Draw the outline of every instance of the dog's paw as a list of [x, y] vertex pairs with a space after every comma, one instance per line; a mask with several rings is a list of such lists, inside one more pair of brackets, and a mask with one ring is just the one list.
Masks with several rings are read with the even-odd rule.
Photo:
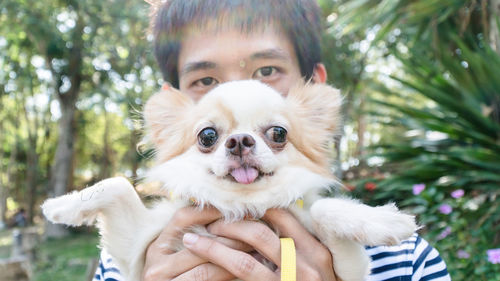
[[390, 246], [399, 244], [403, 240], [409, 238], [419, 228], [416, 223], [414, 216], [400, 212], [394, 204], [389, 204], [373, 208], [379, 218], [366, 226], [367, 235], [365, 243], [370, 246], [382, 245], [386, 245]]
[[97, 216], [102, 210], [111, 206], [121, 206], [125, 208], [131, 208], [143, 205], [142, 204], [133, 187], [124, 177], [116, 177], [104, 180], [82, 190], [73, 192], [59, 197], [47, 200], [42, 206], [44, 215], [51, 221], [55, 223], [59, 223], [76, 226], [84, 224], [92, 224]]
[[311, 208], [311, 215], [317, 228], [326, 235], [333, 235], [340, 238], [354, 241], [364, 245], [374, 246], [377, 245], [395, 245], [408, 238], [418, 229], [413, 216], [399, 212], [394, 204], [376, 207], [371, 207], [349, 199], [328, 198], [316, 201]]
[[84, 212], [82, 212], [81, 207], [80, 201], [78, 200], [79, 196], [79, 192], [74, 192], [69, 194], [55, 198], [46, 200], [41, 206], [44, 216], [50, 221], [54, 223], [65, 224], [74, 226], [78, 226], [89, 222], [95, 218], [90, 217]]

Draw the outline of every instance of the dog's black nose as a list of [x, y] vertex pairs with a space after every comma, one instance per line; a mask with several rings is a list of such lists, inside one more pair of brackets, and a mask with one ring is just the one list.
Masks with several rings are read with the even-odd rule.
[[255, 146], [255, 139], [251, 136], [248, 134], [236, 134], [231, 136], [226, 140], [225, 145], [228, 151], [232, 154], [236, 156], [242, 156], [247, 155], [252, 151]]

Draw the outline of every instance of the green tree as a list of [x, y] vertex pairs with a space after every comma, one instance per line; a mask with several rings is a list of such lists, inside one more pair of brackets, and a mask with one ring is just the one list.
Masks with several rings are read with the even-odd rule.
[[[2, 63], [9, 66], [11, 76], [1, 80], [3, 93], [7, 99], [15, 99], [24, 106], [20, 107], [22, 114], [21, 126], [17, 126], [16, 134], [26, 132], [27, 177], [23, 184], [29, 188], [39, 186], [43, 177], [50, 176], [47, 192], [52, 196], [62, 195], [74, 187], [75, 176], [82, 179], [79, 184], [86, 185], [85, 176], [74, 173], [75, 166], [85, 166], [81, 158], [100, 166], [94, 180], [112, 175], [126, 166], [119, 161], [124, 153], [118, 148], [121, 142], [128, 148], [134, 147], [132, 154], [137, 155], [135, 147], [139, 140], [134, 125], [127, 126], [135, 131], [131, 134], [112, 124], [130, 123], [130, 107], [140, 110], [144, 98], [158, 87], [156, 72], [149, 66], [152, 62], [149, 43], [146, 32], [148, 8], [146, 3], [138, 1], [55, 1], [7, 0], [0, 3], [0, 42], [6, 42], [0, 57], [5, 59]], [[87, 151], [83, 147], [76, 156], [75, 148], [94, 133], [89, 129], [86, 135], [79, 132], [86, 126], [98, 130], [93, 124], [85, 123], [86, 112], [97, 112], [101, 108], [97, 123], [104, 127], [94, 159], [82, 157]], [[52, 225], [47, 225], [47, 236], [60, 236], [65, 234], [65, 228]], [[27, 205], [34, 206], [38, 194], [33, 190], [25, 190]], [[46, 146], [43, 140], [57, 135], [56, 146]], [[45, 103], [33, 106], [33, 100], [45, 95]], [[115, 143], [113, 137], [117, 131], [121, 132], [120, 143]], [[109, 112], [105, 104], [110, 104], [116, 108], [115, 112]], [[11, 149], [2, 154], [4, 160], [15, 150]], [[57, 130], [50, 128], [55, 120], [58, 125]], [[134, 170], [131, 174], [137, 174], [137, 164], [133, 164]], [[129, 157], [138, 162], [142, 157]], [[48, 172], [46, 163], [53, 163]], [[120, 155], [115, 155], [114, 151], [120, 151]], [[131, 77], [135, 77], [134, 81], [129, 81]], [[49, 117], [48, 112], [55, 114]]]
[[[338, 135], [335, 140], [336, 160], [334, 163], [335, 172], [338, 178], [343, 178], [341, 163], [346, 162], [351, 158], [361, 158], [364, 148], [363, 136], [366, 128], [365, 115], [362, 110], [365, 98], [365, 93], [362, 82], [365, 76], [365, 69], [367, 54], [367, 49], [360, 48], [360, 42], [367, 43], [365, 30], [361, 30], [343, 35], [336, 22], [341, 12], [339, 5], [332, 1], [325, 1], [321, 0], [319, 2], [324, 18], [324, 32], [322, 36], [322, 60], [325, 65], [328, 72], [328, 82], [341, 90], [344, 97], [343, 113], [344, 119], [344, 124], [356, 129], [356, 134], [362, 137], [356, 144], [350, 141], [352, 133], [346, 135], [346, 130], [339, 130]], [[341, 150], [341, 141], [355, 146], [354, 149]]]
[[[388, 173], [388, 177], [378, 182], [378, 191], [362, 195], [373, 202], [395, 200], [419, 215], [420, 222], [427, 227], [422, 231], [440, 251], [446, 261], [453, 279], [461, 280], [474, 276], [482, 280], [497, 280], [500, 275], [498, 268], [487, 260], [486, 249], [497, 248], [500, 243], [499, 179], [500, 99], [498, 74], [500, 70], [500, 60], [498, 40], [498, 1], [377, 1], [344, 1], [345, 12], [338, 23], [345, 32], [372, 29], [376, 35], [372, 47], [382, 50], [383, 56], [396, 62], [397, 68], [390, 76], [374, 75], [370, 87], [375, 98], [372, 102], [379, 106], [378, 121], [404, 134], [385, 139], [383, 144], [376, 148], [385, 161], [381, 169]], [[417, 185], [413, 195], [412, 187], [416, 184], [423, 184], [427, 187], [422, 192]]]

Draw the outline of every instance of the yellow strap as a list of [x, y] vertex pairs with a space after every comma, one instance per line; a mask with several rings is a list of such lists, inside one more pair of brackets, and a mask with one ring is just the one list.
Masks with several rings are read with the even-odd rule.
[[292, 238], [280, 238], [281, 244], [281, 281], [296, 281], [296, 255], [294, 242]]
[[295, 202], [297, 207], [301, 209], [303, 209], [304, 205], [304, 201], [303, 199], [299, 199]]

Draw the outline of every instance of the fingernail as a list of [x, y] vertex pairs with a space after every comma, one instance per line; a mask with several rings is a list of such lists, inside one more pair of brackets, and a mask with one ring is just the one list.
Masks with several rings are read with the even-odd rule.
[[170, 249], [171, 247], [169, 243], [164, 243], [157, 246], [159, 247], [159, 248], [163, 250]]
[[195, 234], [191, 233], [185, 233], [183, 237], [183, 243], [187, 246], [193, 245], [198, 240], [199, 236]]

